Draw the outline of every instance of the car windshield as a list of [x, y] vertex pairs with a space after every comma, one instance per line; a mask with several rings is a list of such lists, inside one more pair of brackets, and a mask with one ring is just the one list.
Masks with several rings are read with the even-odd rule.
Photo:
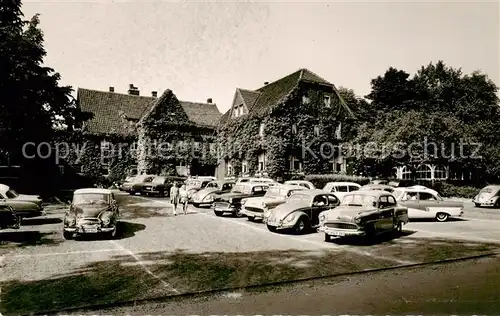
[[245, 187], [242, 185], [235, 185], [231, 190], [232, 193], [245, 193]]
[[123, 181], [128, 182], [129, 182], [133, 181], [135, 177], [131, 176], [129, 177], [125, 177], [127, 178]]
[[324, 186], [323, 190], [328, 192], [331, 191], [334, 186], [334, 184], [332, 183], [328, 183]]
[[484, 193], [493, 193], [494, 191], [492, 187], [486, 187], [484, 188], [479, 192]]
[[10, 199], [15, 198], [19, 196], [14, 190], [10, 189], [6, 192], [7, 199], [8, 198]]
[[157, 184], [161, 184], [165, 182], [166, 178], [164, 177], [157, 177], [151, 182]]
[[[276, 187], [270, 187], [266, 193], [265, 196], [267, 198], [278, 198], [282, 196], [285, 196], [286, 194], [286, 190], [280, 190], [280, 188]], [[280, 192], [282, 191], [285, 191], [284, 193]]]
[[404, 191], [400, 190], [395, 190], [392, 192], [393, 196], [397, 199], [395, 200], [400, 200], [401, 196], [402, 197], [404, 193]]
[[349, 194], [344, 197], [341, 204], [343, 205], [352, 206], [358, 206], [373, 207], [373, 203], [376, 202], [376, 197], [371, 195], [363, 194]]
[[199, 180], [190, 180], [187, 182], [187, 186], [192, 187], [201, 186], [201, 181]]
[[81, 194], [75, 194], [73, 198], [73, 204], [104, 204], [108, 203], [109, 199], [109, 195], [108, 194], [98, 193], [85, 193]]

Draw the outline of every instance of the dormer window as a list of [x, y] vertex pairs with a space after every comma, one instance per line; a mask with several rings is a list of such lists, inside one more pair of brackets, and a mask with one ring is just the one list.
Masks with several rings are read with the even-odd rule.
[[297, 134], [297, 126], [298, 125], [294, 124], [292, 126], [292, 134]]
[[262, 137], [264, 136], [265, 124], [263, 123], [261, 123], [259, 129], [259, 136]]
[[305, 93], [302, 97], [302, 104], [304, 104], [305, 105], [310, 103], [310, 99], [308, 95], [306, 94]]
[[325, 107], [330, 108], [331, 106], [331, 97], [328, 95], [324, 95], [323, 99], [324, 105]]

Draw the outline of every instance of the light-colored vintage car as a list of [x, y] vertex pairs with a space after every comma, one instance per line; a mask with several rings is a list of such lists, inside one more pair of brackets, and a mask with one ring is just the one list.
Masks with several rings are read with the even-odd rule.
[[248, 220], [252, 221], [259, 220], [264, 220], [271, 210], [277, 206], [286, 202], [287, 198], [291, 196], [295, 192], [299, 191], [308, 190], [304, 187], [300, 186], [295, 186], [279, 184], [280, 185], [270, 186], [266, 193], [263, 197], [260, 197], [245, 199], [242, 202], [242, 207], [241, 214], [246, 215]]
[[408, 212], [408, 208], [398, 205], [396, 200], [391, 193], [381, 190], [373, 190], [369, 191], [360, 191], [347, 194], [341, 203], [337, 208], [323, 212], [319, 215], [320, 225], [317, 231], [325, 233], [325, 241], [330, 241], [332, 237], [361, 236], [374, 236], [384, 232], [397, 230], [401, 231], [404, 224], [409, 223]]
[[463, 203], [454, 201], [446, 201], [440, 196], [438, 192], [429, 188], [418, 186], [419, 187], [395, 188], [393, 194], [399, 205], [404, 206], [408, 208], [408, 215], [410, 219], [435, 219], [440, 222], [446, 221], [451, 217], [461, 217], [463, 214]]
[[479, 191], [478, 195], [475, 196], [472, 200], [476, 207], [480, 207], [480, 206], [500, 208], [500, 185], [488, 185]]
[[211, 205], [215, 200], [216, 196], [222, 194], [230, 192], [235, 184], [234, 180], [227, 181], [213, 181], [207, 184], [205, 188], [198, 191], [192, 195], [192, 202], [193, 206], [198, 207], [202, 205]]
[[391, 193], [394, 191], [394, 187], [390, 186], [391, 185], [377, 184], [369, 184], [360, 187], [359, 190], [382, 190]]
[[71, 205], [64, 218], [64, 224], [63, 235], [65, 239], [69, 239], [73, 238], [75, 234], [107, 234], [110, 238], [114, 238], [118, 236], [118, 226], [119, 210], [113, 192], [107, 189], [89, 188], [75, 190]]
[[278, 230], [291, 230], [295, 233], [300, 234], [319, 226], [319, 214], [327, 210], [333, 209], [339, 205], [340, 201], [334, 194], [326, 192], [322, 190], [315, 189], [313, 190], [307, 190], [296, 192], [290, 196], [286, 203], [279, 205], [271, 211], [269, 216], [266, 220], [266, 224], [269, 231], [274, 232]]
[[329, 182], [324, 186], [323, 190], [330, 193], [334, 193], [341, 201], [344, 195], [350, 192], [357, 191], [362, 186], [358, 184], [353, 182]]
[[249, 177], [241, 177], [236, 180], [236, 184], [249, 183], [263, 183], [268, 185], [269, 186], [277, 185], [278, 183], [274, 180], [269, 178]]
[[207, 178], [209, 177], [197, 178], [191, 178], [186, 181], [186, 185], [187, 195], [189, 201], [192, 202], [192, 198], [195, 193], [203, 189], [211, 182], [215, 181], [216, 180], [211, 178], [213, 177]]
[[262, 183], [258, 183], [244, 182], [246, 183], [237, 184], [233, 186], [231, 192], [222, 194], [216, 196], [213, 205], [214, 212], [216, 216], [221, 216], [225, 213], [230, 213], [238, 217], [241, 217], [241, 201], [246, 198], [259, 197], [264, 196], [269, 187], [267, 184]]
[[7, 185], [0, 184], [0, 205], [7, 205], [13, 208], [17, 215], [21, 218], [29, 218], [46, 215], [42, 204], [42, 199], [36, 195], [29, 195], [19, 194]]
[[284, 182], [285, 185], [291, 185], [302, 186], [308, 189], [316, 189], [314, 185], [314, 184], [309, 181], [301, 180], [292, 180]]

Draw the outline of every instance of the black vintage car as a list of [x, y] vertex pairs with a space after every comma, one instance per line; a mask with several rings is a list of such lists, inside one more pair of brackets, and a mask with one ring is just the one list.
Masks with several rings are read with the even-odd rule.
[[138, 179], [138, 181], [134, 183], [133, 183], [132, 187], [129, 192], [129, 194], [134, 195], [138, 192], [138, 193], [142, 194], [143, 193], [142, 189], [143, 187], [151, 184], [151, 183], [155, 178], [154, 174], [149, 176], [146, 176], [141, 179]]
[[251, 183], [249, 182], [236, 185], [232, 188], [231, 192], [219, 195], [214, 199], [213, 208], [216, 216], [221, 216], [225, 213], [230, 213], [240, 218], [241, 203], [242, 199], [247, 198], [264, 196], [269, 186], [264, 183]]
[[140, 195], [155, 195], [164, 197], [169, 195], [170, 190], [173, 185], [173, 181], [167, 177], [163, 176], [157, 176], [150, 182], [142, 183], [140, 190]]

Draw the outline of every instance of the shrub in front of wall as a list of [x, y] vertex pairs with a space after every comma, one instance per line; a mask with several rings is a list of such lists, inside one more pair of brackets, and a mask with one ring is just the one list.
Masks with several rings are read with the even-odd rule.
[[457, 185], [451, 184], [444, 182], [437, 182], [431, 187], [435, 190], [439, 192], [441, 196], [446, 197], [469, 198], [473, 198], [479, 193], [480, 189], [472, 186], [464, 185]]
[[318, 188], [322, 188], [329, 182], [352, 182], [357, 183], [361, 185], [365, 185], [370, 182], [369, 178], [363, 177], [346, 175], [338, 174], [323, 174], [321, 175], [306, 175], [305, 180], [309, 181], [314, 184]]

